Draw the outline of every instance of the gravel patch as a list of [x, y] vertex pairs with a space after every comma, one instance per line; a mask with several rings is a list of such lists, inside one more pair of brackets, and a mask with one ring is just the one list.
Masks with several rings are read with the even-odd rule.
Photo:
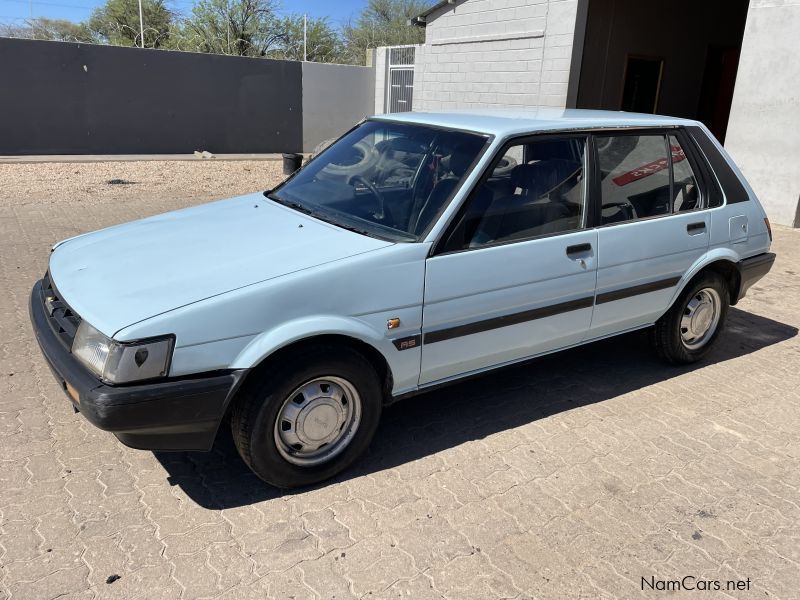
[[141, 202], [157, 205], [163, 202], [166, 210], [176, 207], [268, 189], [283, 180], [281, 161], [245, 161], [199, 160], [195, 161], [150, 161], [71, 163], [0, 164], [0, 207], [20, 207], [29, 205], [76, 204], [86, 205], [116, 203]]

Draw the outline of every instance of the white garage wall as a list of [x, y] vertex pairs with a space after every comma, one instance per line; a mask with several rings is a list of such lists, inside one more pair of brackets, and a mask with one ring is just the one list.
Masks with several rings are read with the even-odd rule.
[[551, 106], [562, 107], [566, 105], [570, 66], [578, 0], [467, 0], [441, 9], [427, 18], [426, 40], [423, 52], [419, 52], [416, 65], [414, 110], [444, 110], [466, 108]]
[[800, 3], [796, 0], [751, 0], [748, 14], [725, 145], [760, 198], [770, 219], [776, 223], [800, 227], [800, 138], [797, 133], [800, 121], [800, 63], [797, 59], [798, 37], [800, 30]]

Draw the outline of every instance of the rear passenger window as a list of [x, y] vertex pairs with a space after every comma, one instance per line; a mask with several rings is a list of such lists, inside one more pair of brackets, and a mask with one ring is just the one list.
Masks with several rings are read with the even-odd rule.
[[695, 175], [682, 147], [675, 136], [669, 136], [672, 159], [674, 185], [673, 192], [673, 212], [679, 212], [693, 210], [703, 205], [702, 199]]
[[602, 200], [601, 223], [605, 224], [670, 214], [670, 177], [669, 162], [665, 135], [624, 135], [597, 137], [597, 144], [601, 181], [601, 196]]
[[681, 144], [676, 136], [652, 135], [622, 135], [618, 136], [597, 136], [597, 146], [600, 170], [602, 207], [601, 224], [608, 224], [689, 211], [704, 207], [704, 201], [697, 177]]
[[583, 228], [585, 209], [585, 177], [586, 137], [569, 137], [564, 138], [551, 138], [510, 146], [489, 176], [471, 195], [462, 220], [448, 243], [451, 248], [473, 248], [493, 243], [514, 241]]

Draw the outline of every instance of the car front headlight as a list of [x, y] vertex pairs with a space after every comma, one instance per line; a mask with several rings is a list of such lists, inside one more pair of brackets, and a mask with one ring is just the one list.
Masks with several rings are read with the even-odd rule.
[[170, 336], [123, 343], [112, 340], [83, 320], [77, 330], [72, 346], [72, 354], [93, 373], [108, 383], [125, 383], [162, 377], [167, 375], [174, 345], [174, 336]]

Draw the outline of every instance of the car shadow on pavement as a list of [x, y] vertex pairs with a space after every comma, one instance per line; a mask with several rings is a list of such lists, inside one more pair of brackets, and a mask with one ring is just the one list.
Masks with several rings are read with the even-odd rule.
[[[579, 407], [604, 401], [717, 363], [744, 356], [797, 335], [797, 328], [731, 307], [726, 328], [712, 352], [700, 363], [687, 366], [670, 366], [661, 361], [649, 347], [646, 330], [597, 342], [487, 374], [403, 400], [385, 409], [380, 427], [365, 457], [332, 481], [343, 481], [386, 469], [474, 440]], [[207, 453], [155, 453], [167, 472], [169, 484], [180, 486], [198, 505], [211, 509], [233, 508], [308, 490], [284, 491], [265, 484], [252, 474], [238, 455], [227, 427], [223, 426], [212, 451]]]

